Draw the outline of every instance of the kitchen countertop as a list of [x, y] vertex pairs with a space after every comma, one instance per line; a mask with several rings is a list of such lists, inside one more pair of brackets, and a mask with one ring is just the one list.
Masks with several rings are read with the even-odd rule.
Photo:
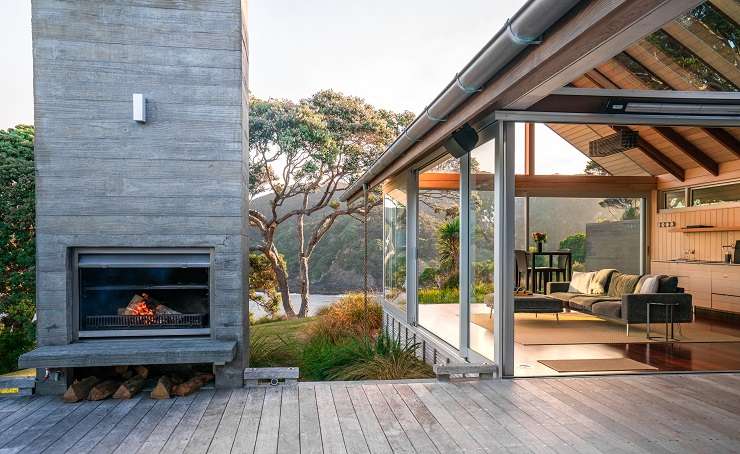
[[675, 259], [673, 260], [652, 260], [653, 262], [668, 263], [682, 264], [701, 265], [709, 265], [732, 266], [740, 266], [740, 263], [727, 263], [723, 261], [692, 260]]

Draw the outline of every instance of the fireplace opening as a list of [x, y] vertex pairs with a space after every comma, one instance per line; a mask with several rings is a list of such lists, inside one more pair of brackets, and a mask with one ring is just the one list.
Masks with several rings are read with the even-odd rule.
[[197, 335], [209, 333], [210, 296], [210, 255], [206, 253], [184, 253], [180, 254], [166, 253], [79, 253], [77, 259], [79, 337], [100, 337], [166, 335]]

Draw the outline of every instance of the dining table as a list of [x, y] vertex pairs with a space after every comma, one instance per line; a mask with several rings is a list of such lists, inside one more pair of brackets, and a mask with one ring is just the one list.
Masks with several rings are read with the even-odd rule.
[[[530, 290], [544, 292], [547, 282], [543, 282], [543, 288], [539, 289], [537, 287], [537, 273], [541, 273], [545, 272], [550, 273], [554, 270], [553, 261], [554, 257], [565, 257], [565, 277], [567, 281], [570, 281], [572, 277], [572, 251], [535, 251], [533, 252], [528, 252], [530, 269], [529, 278], [532, 280]], [[537, 268], [537, 257], [547, 257], [546, 261], [547, 265], [543, 268]]]

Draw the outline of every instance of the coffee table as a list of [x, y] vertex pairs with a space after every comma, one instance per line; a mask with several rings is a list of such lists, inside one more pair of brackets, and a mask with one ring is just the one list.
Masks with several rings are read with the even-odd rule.
[[[559, 322], [559, 315], [563, 310], [563, 303], [561, 300], [542, 294], [535, 293], [531, 295], [514, 295], [514, 313], [533, 313], [537, 314], [544, 313], [552, 313], [556, 314], [556, 318]], [[493, 313], [493, 294], [488, 294], [484, 299], [485, 304], [491, 309], [491, 317]]]

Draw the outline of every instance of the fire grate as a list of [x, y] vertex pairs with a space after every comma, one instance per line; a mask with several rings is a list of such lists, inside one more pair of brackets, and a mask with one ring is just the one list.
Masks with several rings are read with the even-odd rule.
[[207, 327], [207, 314], [159, 314], [155, 315], [108, 315], [86, 316], [86, 329], [138, 329], [167, 328], [203, 328]]

